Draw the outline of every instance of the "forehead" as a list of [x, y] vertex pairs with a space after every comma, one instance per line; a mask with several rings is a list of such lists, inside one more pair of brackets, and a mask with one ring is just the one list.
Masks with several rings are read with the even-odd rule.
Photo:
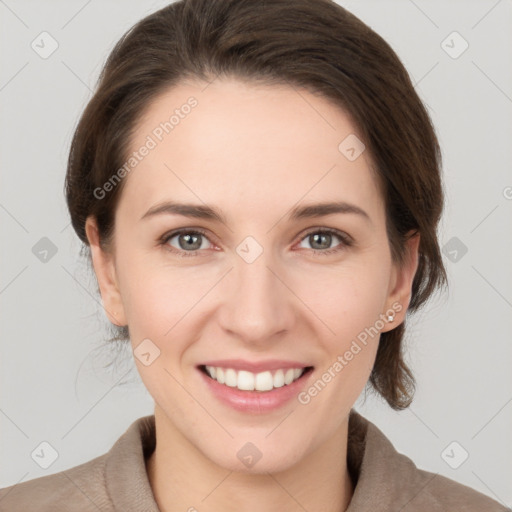
[[343, 141], [357, 141], [358, 130], [345, 112], [326, 98], [295, 87], [253, 84], [231, 79], [216, 79], [210, 84], [203, 82], [184, 82], [164, 92], [149, 105], [134, 132], [130, 146], [130, 153], [140, 153], [144, 146], [149, 147], [130, 172], [122, 196], [128, 196], [132, 210], [146, 209], [161, 200], [175, 199], [216, 204], [222, 203], [239, 209], [243, 205], [247, 215], [261, 214], [261, 209], [281, 205], [291, 207], [300, 201], [331, 200], [350, 200], [378, 210], [382, 206], [369, 155], [365, 151], [355, 160], [348, 159]]

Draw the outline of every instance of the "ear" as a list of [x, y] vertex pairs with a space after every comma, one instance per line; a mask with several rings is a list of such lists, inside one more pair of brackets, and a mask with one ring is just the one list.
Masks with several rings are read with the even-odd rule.
[[420, 233], [411, 230], [407, 235], [407, 240], [405, 246], [405, 252], [403, 264], [399, 267], [397, 263], [393, 263], [393, 270], [390, 282], [390, 288], [386, 304], [387, 310], [395, 311], [395, 317], [391, 322], [387, 322], [381, 332], [385, 332], [391, 330], [396, 327], [404, 321], [411, 300], [412, 290], [412, 286], [418, 265], [419, 257], [419, 251]]
[[113, 255], [103, 250], [99, 241], [99, 234], [96, 220], [94, 216], [89, 216], [86, 221], [85, 230], [90, 246], [93, 265], [100, 291], [104, 309], [107, 316], [112, 323], [118, 326], [123, 326], [127, 324], [124, 309], [119, 290], [116, 275]]

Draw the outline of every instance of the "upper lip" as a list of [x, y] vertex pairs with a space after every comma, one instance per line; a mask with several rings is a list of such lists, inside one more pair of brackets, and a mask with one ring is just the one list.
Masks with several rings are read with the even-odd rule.
[[256, 373], [281, 369], [300, 368], [306, 368], [312, 366], [297, 361], [283, 360], [279, 360], [275, 359], [257, 362], [238, 359], [224, 359], [222, 360], [208, 361], [201, 364], [198, 366], [208, 366], [226, 368], [231, 368], [238, 371], [243, 370]]

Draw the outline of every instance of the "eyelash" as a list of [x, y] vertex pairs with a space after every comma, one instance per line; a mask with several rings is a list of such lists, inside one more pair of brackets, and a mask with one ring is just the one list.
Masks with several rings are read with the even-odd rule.
[[[341, 251], [345, 247], [349, 247], [353, 245], [353, 241], [351, 237], [345, 233], [332, 228], [313, 228], [305, 233], [299, 242], [302, 242], [304, 239], [313, 234], [327, 234], [337, 236], [342, 242], [339, 248], [335, 248], [323, 250], [315, 249], [310, 249], [315, 256], [326, 256]], [[193, 257], [198, 256], [198, 250], [192, 251], [182, 251], [168, 245], [169, 240], [180, 234], [198, 234], [208, 238], [206, 231], [199, 228], [183, 228], [165, 234], [158, 240], [158, 244], [173, 253], [181, 257]]]

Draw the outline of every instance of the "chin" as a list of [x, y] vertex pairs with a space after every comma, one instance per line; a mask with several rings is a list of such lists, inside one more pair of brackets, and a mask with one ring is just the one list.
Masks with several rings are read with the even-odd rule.
[[257, 448], [257, 443], [247, 442], [236, 443], [236, 448], [224, 450], [220, 453], [204, 453], [212, 462], [225, 469], [233, 472], [257, 475], [259, 474], [276, 473], [286, 471], [298, 463], [303, 455], [288, 444], [286, 452], [279, 452], [269, 447], [261, 449]]

